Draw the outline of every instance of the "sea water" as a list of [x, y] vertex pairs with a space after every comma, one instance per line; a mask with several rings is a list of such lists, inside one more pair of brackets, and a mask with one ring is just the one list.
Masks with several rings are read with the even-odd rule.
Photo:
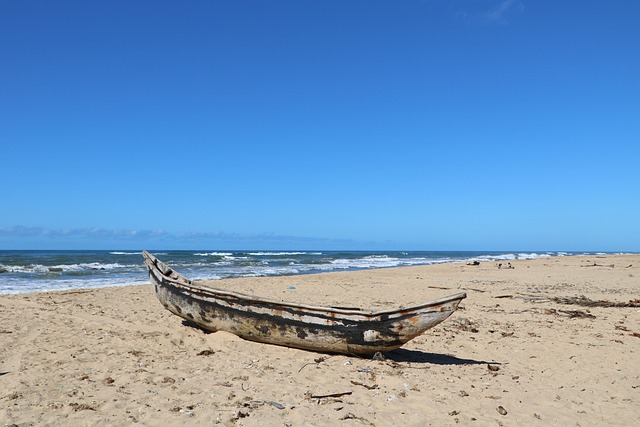
[[[571, 255], [576, 254], [564, 252], [485, 252], [373, 251], [241, 251], [208, 250], [182, 251], [160, 250], [151, 252], [176, 270], [192, 280], [211, 280], [240, 277], [277, 276], [420, 265], [453, 262], [467, 262], [471, 260], [492, 261]], [[147, 272], [140, 251], [6, 251], [0, 251], [0, 294], [5, 294], [131, 285], [149, 283]]]

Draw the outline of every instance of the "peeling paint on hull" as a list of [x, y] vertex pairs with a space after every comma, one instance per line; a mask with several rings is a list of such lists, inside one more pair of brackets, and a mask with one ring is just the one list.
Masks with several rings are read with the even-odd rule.
[[248, 340], [321, 352], [349, 354], [369, 354], [392, 351], [448, 318], [467, 295], [462, 293], [401, 309], [374, 311], [320, 307], [276, 301], [208, 287], [200, 287], [174, 271], [145, 250], [143, 256], [158, 299], [171, 312], [209, 331], [226, 331]]

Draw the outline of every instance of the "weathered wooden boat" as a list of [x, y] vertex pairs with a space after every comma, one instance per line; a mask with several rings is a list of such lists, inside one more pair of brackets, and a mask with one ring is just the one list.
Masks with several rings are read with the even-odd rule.
[[467, 294], [461, 293], [404, 308], [376, 311], [348, 308], [323, 307], [276, 301], [196, 284], [173, 270], [147, 251], [143, 251], [143, 257], [158, 299], [171, 312], [209, 331], [226, 331], [248, 340], [321, 352], [361, 355], [392, 351], [448, 318]]

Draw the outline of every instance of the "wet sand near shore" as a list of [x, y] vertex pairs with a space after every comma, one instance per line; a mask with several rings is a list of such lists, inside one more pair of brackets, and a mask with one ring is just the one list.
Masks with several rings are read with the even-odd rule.
[[640, 400], [640, 255], [591, 255], [510, 261], [512, 266], [491, 262], [469, 265], [462, 263], [296, 276], [222, 280], [208, 285], [271, 298], [317, 305], [344, 305], [378, 309], [413, 304], [464, 291], [468, 296], [449, 319], [381, 360], [311, 352], [250, 342], [224, 332], [208, 333], [189, 326], [159, 305], [151, 285], [0, 296], [0, 424], [24, 426], [59, 425], [89, 426], [132, 425], [316, 426], [528, 425], [636, 425]]

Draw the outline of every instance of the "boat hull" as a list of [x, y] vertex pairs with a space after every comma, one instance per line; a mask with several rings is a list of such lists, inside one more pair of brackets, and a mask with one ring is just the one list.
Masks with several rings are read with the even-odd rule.
[[285, 303], [197, 285], [175, 272], [145, 250], [143, 254], [158, 299], [169, 311], [209, 331], [226, 331], [248, 340], [321, 352], [361, 355], [392, 351], [449, 317], [466, 294], [462, 293], [426, 303], [405, 308], [375, 312], [353, 309], [341, 309], [309, 306], [292, 303]]

